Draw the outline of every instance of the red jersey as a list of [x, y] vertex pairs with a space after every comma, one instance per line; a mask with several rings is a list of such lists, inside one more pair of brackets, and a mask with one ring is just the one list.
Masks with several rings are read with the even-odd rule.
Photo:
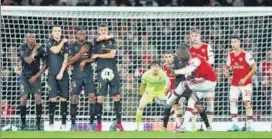
[[175, 85], [175, 78], [176, 78], [173, 74], [171, 77], [171, 71], [167, 66], [166, 64], [163, 64], [163, 69], [167, 75], [170, 81], [170, 90], [173, 90]]
[[[255, 64], [255, 62], [251, 55], [247, 52], [243, 50], [243, 51], [236, 55], [234, 51], [230, 52], [228, 55], [227, 66], [231, 67], [231, 68], [233, 72], [232, 85], [235, 86], [239, 86], [239, 81], [247, 75], [250, 71], [250, 66], [254, 64]], [[247, 85], [252, 83], [252, 77], [250, 77], [245, 83], [244, 85]]]
[[214, 62], [214, 55], [211, 47], [210, 46], [210, 45], [204, 43], [198, 48], [194, 48], [196, 47], [191, 46], [189, 49], [190, 54], [194, 55], [196, 54], [200, 56], [206, 60], [209, 64], [213, 64]]
[[216, 80], [216, 76], [215, 72], [212, 67], [205, 59], [200, 56], [195, 54], [191, 54], [191, 58], [188, 62], [188, 66], [187, 66], [184, 68], [179, 70], [175, 70], [175, 73], [178, 74], [188, 74], [193, 72], [195, 73], [197, 78], [203, 78], [207, 80], [215, 82]]

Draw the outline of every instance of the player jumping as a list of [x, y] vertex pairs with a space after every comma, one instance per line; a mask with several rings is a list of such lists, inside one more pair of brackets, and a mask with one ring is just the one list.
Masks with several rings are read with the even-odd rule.
[[[240, 95], [240, 93], [242, 93], [243, 103], [244, 101], [244, 106], [246, 109], [247, 120], [246, 129], [248, 131], [253, 131], [253, 129], [251, 125], [253, 121], [253, 110], [251, 105], [252, 93], [252, 77], [256, 71], [257, 67], [255, 62], [251, 55], [240, 47], [241, 42], [239, 36], [234, 35], [232, 38], [231, 42], [233, 51], [231, 51], [228, 55], [227, 63], [227, 67], [232, 69], [233, 72], [231, 85], [229, 94], [230, 98], [230, 110], [232, 117], [233, 125], [231, 130], [234, 131], [239, 131], [238, 121], [237, 112], [238, 114], [237, 103], [238, 99]], [[227, 68], [225, 74], [226, 77], [230, 77], [229, 71]]]
[[[212, 67], [207, 63], [205, 59], [197, 55], [191, 54], [191, 56], [189, 52], [187, 48], [188, 47], [182, 46], [176, 50], [176, 54], [178, 58], [187, 61], [188, 65], [184, 68], [176, 70], [174, 70], [174, 74], [179, 75], [179, 74], [186, 75], [190, 75], [194, 72], [196, 78], [186, 81], [181, 82], [178, 87], [174, 90], [170, 96], [168, 97], [166, 102], [168, 105], [173, 103], [179, 96], [180, 96], [184, 97], [180, 100], [189, 99], [187, 98], [193, 99], [189, 101], [194, 101], [195, 106], [203, 119], [207, 129], [211, 131], [211, 128], [208, 120], [207, 115], [201, 104], [195, 102], [199, 102], [198, 99], [197, 95], [195, 92], [207, 93], [215, 88], [216, 84], [216, 75]], [[184, 121], [180, 128], [176, 131], [179, 132], [183, 132], [187, 131], [186, 127], [193, 113], [189, 112], [184, 114]]]
[[[34, 31], [28, 31], [28, 32], [25, 37], [25, 38], [26, 43], [24, 43], [20, 46], [21, 48], [22, 73], [20, 77], [21, 89], [20, 110], [21, 120], [22, 124], [21, 126], [21, 130], [24, 130], [26, 126], [26, 105], [29, 93], [34, 93], [35, 100], [36, 104], [36, 129], [39, 130], [41, 129], [40, 125], [40, 121], [42, 112], [41, 95], [41, 81], [40, 76], [46, 69], [46, 63], [47, 59], [46, 54], [42, 48], [41, 48], [40, 44], [36, 43], [36, 37]], [[41, 58], [43, 60], [43, 64], [41, 68], [40, 69], [41, 60], [40, 62]]]
[[[191, 47], [190, 45], [189, 51], [191, 54], [195, 54], [200, 56], [206, 60], [210, 65], [214, 64], [214, 56], [213, 51], [210, 45], [208, 44], [203, 43], [201, 40], [201, 33], [199, 29], [192, 29], [190, 33], [191, 43]], [[212, 123], [214, 108], [214, 98], [215, 94], [214, 90], [212, 90], [208, 93], [199, 93], [197, 92], [199, 99], [206, 98], [207, 104], [207, 113], [209, 122]], [[197, 114], [196, 110], [194, 110], [194, 102], [191, 102], [189, 99], [188, 104], [186, 111], [187, 112], [191, 112], [193, 113], [192, 120], [192, 131], [196, 131], [196, 122]], [[193, 109], [194, 111], [192, 111]]]
[[142, 95], [139, 106], [138, 105], [136, 116], [136, 125], [137, 123], [136, 131], [138, 131], [142, 119], [143, 113], [144, 107], [145, 109], [146, 104], [152, 103], [154, 98], [163, 99], [165, 98], [165, 94], [169, 89], [169, 80], [166, 74], [160, 67], [160, 65], [158, 61], [152, 61], [150, 70], [146, 71], [142, 77], [142, 81], [140, 87], [140, 94], [142, 94]]

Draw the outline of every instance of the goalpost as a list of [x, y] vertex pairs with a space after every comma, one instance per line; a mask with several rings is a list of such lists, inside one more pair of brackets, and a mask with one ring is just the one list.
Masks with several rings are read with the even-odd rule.
[[[226, 130], [231, 127], [231, 117], [229, 109], [228, 91], [230, 85], [228, 80], [223, 75], [223, 65], [226, 61], [226, 54], [231, 50], [230, 41], [231, 35], [236, 34], [242, 38], [242, 45], [245, 50], [251, 52], [257, 64], [259, 70], [254, 76], [254, 88], [252, 105], [254, 110], [254, 121], [253, 128], [260, 131], [271, 130], [272, 111], [272, 97], [271, 84], [272, 77], [264, 74], [261, 67], [263, 60], [267, 59], [272, 48], [272, 9], [260, 7], [255, 8], [215, 7], [124, 7], [23, 7], [1, 6], [1, 56], [0, 60], [1, 74], [1, 126], [2, 130], [16, 129], [20, 127], [20, 114], [19, 110], [20, 98], [20, 85], [19, 81], [20, 73], [20, 54], [19, 45], [24, 42], [24, 35], [27, 30], [31, 29], [36, 31], [37, 41], [44, 47], [50, 33], [52, 25], [58, 24], [62, 27], [64, 36], [68, 38], [71, 42], [75, 42], [75, 27], [80, 26], [86, 26], [88, 31], [88, 39], [91, 40], [97, 35], [97, 27], [99, 23], [105, 22], [109, 25], [111, 34], [113, 34], [118, 41], [118, 67], [122, 84], [121, 92], [123, 109], [121, 114], [125, 129], [130, 130], [134, 129], [136, 111], [140, 97], [138, 91], [140, 78], [144, 70], [152, 59], [159, 59], [163, 62], [162, 56], [163, 52], [170, 49], [173, 50], [180, 44], [189, 42], [188, 35], [189, 30], [195, 27], [201, 30], [202, 38], [203, 42], [211, 44], [215, 55], [215, 61], [214, 68], [217, 74], [218, 84], [216, 88], [214, 116], [213, 130]], [[155, 104], [147, 106], [143, 119], [143, 130], [160, 130], [163, 112], [163, 108]], [[78, 125], [84, 130], [86, 130], [88, 121], [88, 100], [87, 96], [82, 94], [79, 98], [78, 115]], [[48, 124], [48, 108], [47, 73], [42, 75], [43, 109], [43, 114], [44, 128], [46, 131]], [[115, 117], [111, 98], [107, 98], [104, 104], [103, 119], [105, 131], [107, 130]], [[35, 121], [35, 99], [30, 97], [28, 104], [27, 121], [28, 129], [33, 130]], [[238, 105], [239, 117], [240, 125], [243, 125], [245, 120], [245, 110], [240, 98]], [[59, 109], [57, 109], [55, 119], [59, 120], [60, 116]], [[169, 123], [172, 129], [173, 124]]]

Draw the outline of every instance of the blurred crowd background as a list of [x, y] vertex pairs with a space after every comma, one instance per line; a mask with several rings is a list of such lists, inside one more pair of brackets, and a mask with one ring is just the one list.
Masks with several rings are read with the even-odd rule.
[[270, 0], [1, 0], [2, 5], [14, 5], [23, 6], [21, 5], [30, 6], [82, 6], [270, 6], [272, 5], [272, 1]]

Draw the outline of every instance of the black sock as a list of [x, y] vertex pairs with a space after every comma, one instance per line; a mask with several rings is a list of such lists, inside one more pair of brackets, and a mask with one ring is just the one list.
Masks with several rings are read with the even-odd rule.
[[96, 109], [97, 119], [97, 123], [99, 123], [99, 125], [102, 121], [102, 113], [103, 107], [103, 103], [96, 103]]
[[165, 107], [164, 110], [163, 124], [163, 127], [167, 128], [168, 123], [171, 111], [172, 107]]
[[50, 100], [49, 105], [49, 121], [50, 119], [49, 124], [54, 124], [54, 117], [56, 105], [56, 102], [51, 102]]
[[201, 117], [205, 124], [206, 128], [210, 127], [210, 126], [207, 115], [206, 111], [203, 109], [203, 111], [199, 113]]
[[40, 123], [42, 112], [42, 104], [36, 104], [36, 115], [37, 123]]
[[122, 110], [122, 106], [120, 105], [122, 105], [120, 101], [116, 102], [114, 102], [114, 108], [116, 115], [116, 121], [117, 123], [121, 123], [121, 118]]
[[61, 101], [61, 112], [62, 120], [62, 124], [66, 124], [67, 110], [67, 102], [65, 101]]
[[90, 101], [89, 110], [90, 120], [90, 124], [93, 124], [96, 112], [95, 113], [96, 108], [95, 107], [95, 103], [91, 103]]
[[77, 108], [77, 104], [71, 104], [70, 114], [71, 116], [71, 121], [73, 125], [75, 124], [76, 120]]
[[22, 124], [26, 124], [26, 105], [21, 105], [20, 108], [20, 112], [21, 120]]

